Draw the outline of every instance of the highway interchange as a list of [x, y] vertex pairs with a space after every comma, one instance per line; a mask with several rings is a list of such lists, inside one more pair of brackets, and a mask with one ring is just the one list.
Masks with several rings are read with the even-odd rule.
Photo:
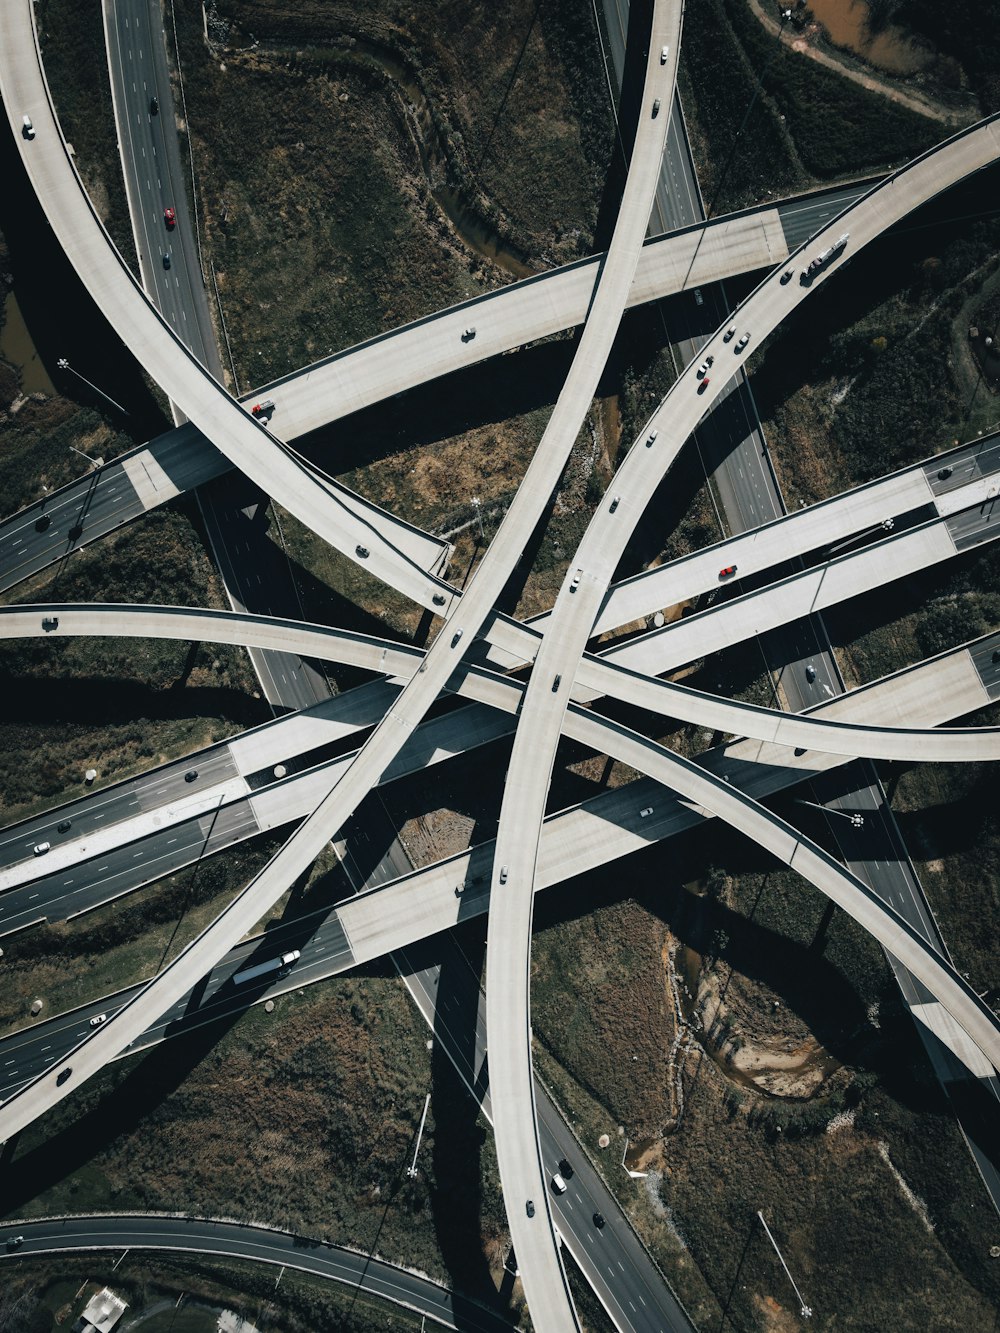
[[[398, 524], [380, 512], [361, 514], [343, 494], [336, 493], [210, 382], [191, 373], [175, 343], [164, 342], [153, 308], [123, 274], [113, 275], [114, 260], [101, 238], [99, 224], [80, 240], [59, 223], [62, 196], [80, 189], [57, 142], [41, 167], [35, 158], [37, 144], [22, 140], [19, 146], [43, 205], [75, 264], [117, 328], [178, 405], [179, 414], [198, 422], [205, 440], [205, 456], [211, 460], [208, 474], [195, 471], [183, 485], [137, 486], [132, 479], [140, 474], [118, 463], [53, 498], [47, 511], [51, 522], [39, 525], [40, 514], [30, 509], [0, 529], [0, 555], [8, 585], [60, 555], [83, 535], [71, 538], [62, 531], [63, 516], [87, 510], [86, 540], [111, 529], [225, 467], [209, 439], [232, 459], [233, 447], [227, 432], [236, 432], [250, 455], [239, 454], [244, 464], [252, 456], [251, 477], [259, 483], [274, 478], [272, 494], [354, 559], [358, 533], [371, 534], [372, 571], [447, 618], [445, 627], [419, 662], [390, 672], [403, 686], [372, 693], [366, 725], [376, 724], [371, 736], [345, 761], [308, 765], [312, 774], [328, 770], [291, 816], [286, 809], [269, 824], [254, 815], [246, 791], [233, 791], [206, 828], [207, 811], [186, 815], [182, 807], [171, 834], [179, 845], [174, 853], [154, 854], [156, 873], [266, 827], [282, 826], [308, 816], [265, 870], [222, 917], [150, 986], [115, 997], [117, 1011], [95, 1032], [79, 1025], [93, 1008], [60, 1021], [52, 1045], [73, 1050], [72, 1076], [57, 1081], [58, 1055], [45, 1058], [41, 1068], [27, 1041], [23, 1053], [4, 1057], [4, 1067], [14, 1071], [4, 1082], [15, 1092], [1, 1116], [9, 1134], [71, 1091], [90, 1073], [150, 1035], [177, 1035], [184, 1027], [190, 991], [204, 974], [216, 978], [201, 1000], [223, 993], [233, 969], [230, 947], [348, 820], [369, 788], [386, 779], [408, 739], [426, 726], [425, 717], [442, 690], [456, 688], [456, 670], [479, 633], [492, 642], [491, 660], [506, 652], [508, 662], [535, 659], [516, 727], [512, 768], [519, 778], [508, 787], [511, 808], [502, 810], [496, 849], [482, 849], [479, 858], [494, 892], [469, 896], [460, 905], [478, 910], [489, 908], [487, 988], [494, 1098], [500, 1092], [499, 1110], [493, 1106], [501, 1171], [515, 1246], [534, 1320], [541, 1328], [576, 1326], [551, 1221], [545, 1223], [552, 1198], [546, 1176], [554, 1169], [540, 1113], [541, 1140], [531, 1077], [526, 969], [530, 965], [530, 921], [534, 889], [554, 880], [543, 873], [544, 803], [558, 736], [594, 733], [594, 743], [609, 753], [608, 724], [569, 701], [587, 687], [614, 694], [606, 682], [613, 673], [583, 653], [601, 615], [610, 616], [614, 594], [607, 593], [620, 551], [662, 477], [693, 432], [706, 430], [701, 417], [726, 388], [723, 377], [714, 377], [710, 394], [693, 396], [695, 342], [691, 342], [687, 368], [645, 427], [614, 482], [616, 504], [601, 506], [568, 574], [553, 615], [533, 627], [533, 635], [492, 618], [493, 605], [557, 481], [609, 351], [615, 326], [627, 302], [654, 186], [668, 125], [679, 144], [679, 117], [648, 117], [645, 136], [641, 122], [618, 226], [624, 238], [626, 225], [632, 229], [620, 252], [613, 240], [587, 314], [608, 303], [608, 312], [593, 322], [588, 318], [560, 404], [567, 402], [565, 423], [558, 407], [521, 488], [473, 581], [459, 598], [442, 576], [441, 544], [415, 531], [400, 538]], [[815, 567], [711, 608], [661, 633], [645, 635], [620, 653], [620, 660], [640, 673], [656, 674], [738, 640], [752, 632], [741, 619], [741, 601], [753, 603], [749, 615], [758, 628], [763, 615], [777, 629], [818, 607], [856, 594], [860, 589], [949, 558], [959, 550], [993, 538], [993, 513], [984, 496], [975, 493], [975, 479], [954, 468], [954, 478], [946, 487], [938, 481], [932, 463], [915, 479], [924, 486], [919, 496], [927, 510], [901, 531], [833, 561], [820, 556]], [[882, 195], [878, 188], [847, 199], [852, 252], [950, 183], [997, 160], [997, 133], [992, 120], [959, 135], [945, 147], [896, 174]], [[73, 836], [102, 836], [107, 828], [125, 822], [146, 803], [158, 811], [196, 797], [196, 788], [245, 781], [225, 746], [197, 761], [197, 778], [186, 782], [189, 762], [175, 764], [168, 773], [128, 785], [130, 789], [86, 802], [86, 809], [72, 814]], [[635, 767], [658, 775], [666, 786], [691, 795], [707, 813], [719, 812], [780, 854], [779, 842], [791, 832], [744, 795], [754, 785], [740, 777], [739, 792], [705, 775], [639, 738], [619, 738], [621, 744], [650, 751]], [[46, 133], [58, 140], [58, 131], [37, 91], [38, 72], [29, 16], [20, 8], [9, 17], [5, 34], [25, 58], [16, 71], [0, 62], [0, 85], [16, 133], [19, 117], [14, 106], [30, 106], [40, 142]], [[643, 106], [671, 105], [681, 6], [664, 3], [655, 7]], [[811, 289], [806, 284], [778, 284], [776, 269], [741, 307], [740, 315], [753, 330], [755, 347]], [[310, 941], [314, 954], [296, 968], [296, 985], [317, 975], [331, 975], [330, 961], [356, 962], [362, 955], [355, 942], [361, 937], [343, 926], [343, 912], [333, 922], [314, 923]], [[134, 866], [129, 871], [121, 860], [112, 869], [111, 856], [149, 862], [147, 853], [136, 854], [131, 842], [113, 843], [95, 859], [103, 863], [85, 874], [83, 885], [64, 881], [59, 888], [83, 893], [89, 907], [102, 892], [106, 897], [138, 887]], [[934, 992], [982, 1051], [995, 1063], [995, 1017], [979, 1011], [946, 964], [935, 963], [942, 987]], [[268, 697], [281, 707], [322, 707], [327, 690], [313, 676], [278, 680], [272, 674]], [[162, 314], [176, 326], [187, 321], [169, 286], [159, 291], [167, 270], [147, 260], [151, 242], [137, 235], [137, 247], [147, 246], [144, 285], [155, 292]], [[798, 865], [812, 865], [812, 875], [847, 883], [843, 870], [794, 834]], [[796, 205], [780, 221], [787, 225], [783, 261], [816, 220], [803, 221], [811, 205]], [[58, 632], [117, 632], [86, 623], [86, 613], [69, 607], [50, 609], [59, 618]], [[35, 830], [13, 831], [0, 842], [0, 862], [16, 866]], [[955, 458], [969, 459], [969, 471], [989, 477], [996, 464], [992, 451], [972, 446], [959, 451]], [[440, 927], [428, 894], [423, 925], [407, 937], [380, 947], [380, 952], [413, 944]], [[669, 571], [657, 571], [657, 590], [648, 588], [639, 595], [657, 598], [648, 609], [680, 600]], [[470, 671], [458, 685], [459, 692], [470, 690], [482, 711], [494, 698], [491, 685]], [[509, 302], [510, 312], [498, 336], [509, 346], [527, 341], [515, 301]], [[15, 924], [25, 925], [25, 915], [63, 910], [58, 904], [70, 895], [51, 891], [42, 911], [29, 893]], [[880, 936], [898, 956], [915, 943], [913, 927], [903, 918], [896, 923], [902, 934]], [[630, 1317], [608, 1288], [598, 1293], [620, 1327], [630, 1326]], [[722, 339], [729, 320], [722, 311], [718, 330], [703, 346], [712, 346], [720, 362], [731, 350]], [[981, 654], [977, 659], [979, 688], [992, 699], [993, 667]], [[794, 707], [803, 708], [839, 692], [835, 681], [820, 680], [816, 697], [794, 700]], [[956, 705], [954, 712], [916, 718], [910, 713], [910, 725], [932, 726], [973, 709]], [[352, 408], [336, 402], [335, 393], [323, 395], [321, 411], [327, 421]], [[810, 244], [820, 247], [847, 222], [836, 215]], [[750, 393], [741, 368], [732, 391], [744, 404]], [[398, 390], [384, 371], [374, 373], [383, 397]], [[806, 535], [807, 526], [797, 514], [805, 552], [826, 544]], [[147, 481], [164, 477], [146, 457], [138, 465]], [[128, 113], [142, 121], [142, 102], [148, 93], [148, 79]], [[443, 371], [410, 366], [411, 383]], [[558, 328], [579, 321], [579, 306], [570, 305]], [[848, 754], [879, 755], [877, 744], [849, 747]], [[875, 906], [869, 924], [878, 935], [886, 911]], [[288, 750], [281, 761], [310, 749], [320, 753], [322, 742]], [[632, 268], [615, 278], [620, 253], [629, 255]], [[521, 981], [503, 979], [500, 967], [520, 968]], [[235, 631], [231, 641], [253, 643], [262, 636]], [[949, 506], [946, 496], [964, 484], [973, 487]], [[875, 721], [874, 731], [897, 728], [896, 720]], [[136, 203], [132, 217], [150, 211], [150, 201]], [[540, 1209], [524, 1210], [524, 1197], [536, 1197]], [[967, 1065], [976, 1060], [966, 1044], [959, 1043]], [[804, 589], [801, 604], [793, 600], [791, 584]], [[642, 448], [645, 436], [659, 437], [655, 448]], [[920, 949], [909, 959], [914, 969], [922, 967]], [[765, 493], [757, 481], [750, 486], [758, 500]], [[495, 722], [488, 739], [508, 728]], [[656, 209], [663, 211], [663, 190], [657, 191]], [[72, 617], [81, 616], [82, 629], [74, 631]], [[380, 645], [378, 651], [391, 655], [399, 650]], [[826, 282], [835, 263], [815, 281]], [[157, 208], [164, 202], [159, 177]], [[556, 862], [569, 861], [568, 853], [557, 853]], [[511, 996], [519, 990], [521, 1002], [511, 1004]], [[352, 653], [372, 646], [351, 644]], [[452, 744], [452, 753], [471, 743]], [[887, 699], [899, 686], [887, 685]], [[689, 194], [686, 207], [693, 208], [694, 194]], [[593, 685], [585, 672], [597, 673]], [[37, 897], [43, 890], [27, 886]], [[261, 607], [263, 619], [272, 608]], [[12, 627], [16, 617], [3, 617]], [[520, 913], [506, 922], [504, 914]], [[294, 377], [286, 383], [294, 393]]]

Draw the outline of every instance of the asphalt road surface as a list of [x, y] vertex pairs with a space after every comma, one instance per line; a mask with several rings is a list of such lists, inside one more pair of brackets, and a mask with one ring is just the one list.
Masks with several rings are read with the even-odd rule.
[[[785, 511], [749, 387], [741, 371], [739, 408], [722, 438], [713, 434], [714, 412], [699, 427], [694, 439], [714, 484], [729, 533], [739, 533], [773, 520]], [[866, 819], [865, 857], [852, 859], [847, 820], [833, 819], [844, 846], [847, 867], [941, 948], [919, 881], [872, 764], [853, 766], [859, 785], [841, 794], [840, 805], [852, 811], [870, 810], [878, 816]], [[779, 684], [786, 708], [798, 712], [841, 693], [844, 688], [821, 616], [813, 616], [806, 622], [776, 630], [758, 641], [773, 680]], [[683, 226], [704, 216], [691, 169], [689, 185], [681, 185], [690, 157], [678, 107], [673, 117], [678, 132], [667, 139], [672, 188], [668, 191], [669, 227]], [[919, 1021], [916, 1026], [946, 1092], [951, 1081], [960, 1084], [972, 1077], [949, 1051]], [[963, 1126], [995, 1207], [1000, 1211], [1000, 1173], [995, 1163], [996, 1151], [971, 1124]], [[624, 64], [624, 35], [627, 29], [628, 0], [603, 0], [619, 81]], [[680, 361], [687, 364], [699, 353], [701, 340], [691, 335], [705, 309], [692, 304], [684, 311], [690, 335], [679, 343]], [[703, 298], [712, 311], [706, 322], [708, 331], [720, 325], [728, 312], [720, 284], [704, 289]], [[787, 215], [786, 234], [800, 243], [817, 229], [805, 208]], [[955, 467], [950, 478], [928, 477], [936, 490], [957, 486], [978, 473], [974, 462], [965, 470]], [[911, 978], [896, 971], [907, 1003], [924, 993]], [[997, 1079], [992, 1079], [989, 1095], [998, 1096]], [[741, 417], [747, 429], [739, 440]]]
[[[98, 1215], [18, 1221], [5, 1226], [0, 1256], [13, 1269], [21, 1259], [63, 1252], [106, 1250], [150, 1250], [206, 1256], [216, 1255], [277, 1265], [335, 1281], [416, 1311], [444, 1326], [476, 1333], [509, 1333], [513, 1326], [500, 1315], [416, 1273], [320, 1239], [247, 1224], [190, 1217], [150, 1214], [142, 1215]], [[9, 1249], [6, 1241], [23, 1235], [23, 1244]], [[273, 1300], [280, 1305], [280, 1292]]]
[[[221, 383], [223, 376], [211, 323], [180, 154], [168, 68], [162, 12], [158, 0], [113, 0], [108, 18], [109, 62], [118, 112], [124, 127], [120, 144], [144, 286], [186, 344]], [[248, 507], [263, 518], [269, 500], [242, 477], [222, 490], [212, 487], [198, 493], [208, 533], [232, 607], [265, 614], [299, 614], [289, 562], [267, 536], [267, 524], [247, 518]], [[306, 707], [330, 694], [324, 676], [295, 656], [256, 649], [248, 650], [266, 697], [275, 706], [290, 708]], [[169, 229], [163, 215], [167, 207], [175, 210], [177, 224]], [[150, 98], [158, 97], [159, 113], [150, 112]]]

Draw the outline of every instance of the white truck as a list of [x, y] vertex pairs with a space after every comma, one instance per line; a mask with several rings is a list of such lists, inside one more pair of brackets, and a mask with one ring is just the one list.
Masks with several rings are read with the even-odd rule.
[[808, 265], [805, 273], [814, 273], [824, 266], [834, 255], [845, 247], [849, 237], [849, 232], [844, 232], [835, 243], [816, 256]]
[[280, 972], [288, 968], [300, 958], [301, 954], [299, 950], [293, 950], [237, 973], [233, 977], [233, 983], [238, 986], [267, 975], [274, 972]]

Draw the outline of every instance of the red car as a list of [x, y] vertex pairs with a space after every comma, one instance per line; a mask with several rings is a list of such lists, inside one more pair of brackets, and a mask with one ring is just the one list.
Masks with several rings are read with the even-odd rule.
[[736, 573], [737, 567], [736, 565], [731, 565], [720, 569], [718, 578], [725, 579], [732, 577]]
[[176, 224], [176, 215], [174, 207], [165, 207], [163, 215], [165, 224], [168, 230], [172, 230]]

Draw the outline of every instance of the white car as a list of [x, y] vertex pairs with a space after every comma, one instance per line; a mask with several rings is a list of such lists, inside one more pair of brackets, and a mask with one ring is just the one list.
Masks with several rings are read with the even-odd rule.
[[710, 368], [714, 362], [714, 356], [709, 355], [705, 360], [698, 368], [696, 373], [698, 378], [702, 379], [706, 377]]
[[31, 140], [35, 138], [35, 131], [31, 119], [28, 115], [24, 115], [22, 119], [22, 133], [25, 138]]
[[661, 49], [660, 56], [660, 65], [666, 65], [669, 55], [669, 46], [664, 45]]
[[33, 853], [36, 857], [47, 853], [50, 849], [51, 843], [46, 841], [36, 844], [33, 848]]
[[745, 332], [737, 342], [734, 350], [738, 353], [744, 349], [748, 343], [751, 336], [749, 332]]
[[90, 1027], [97, 1027], [103, 1024], [107, 1019], [107, 1013], [102, 1013], [92, 1017], [90, 1020]]
[[727, 328], [723, 338], [723, 341], [728, 343], [736, 335], [736, 327], [732, 325]]

